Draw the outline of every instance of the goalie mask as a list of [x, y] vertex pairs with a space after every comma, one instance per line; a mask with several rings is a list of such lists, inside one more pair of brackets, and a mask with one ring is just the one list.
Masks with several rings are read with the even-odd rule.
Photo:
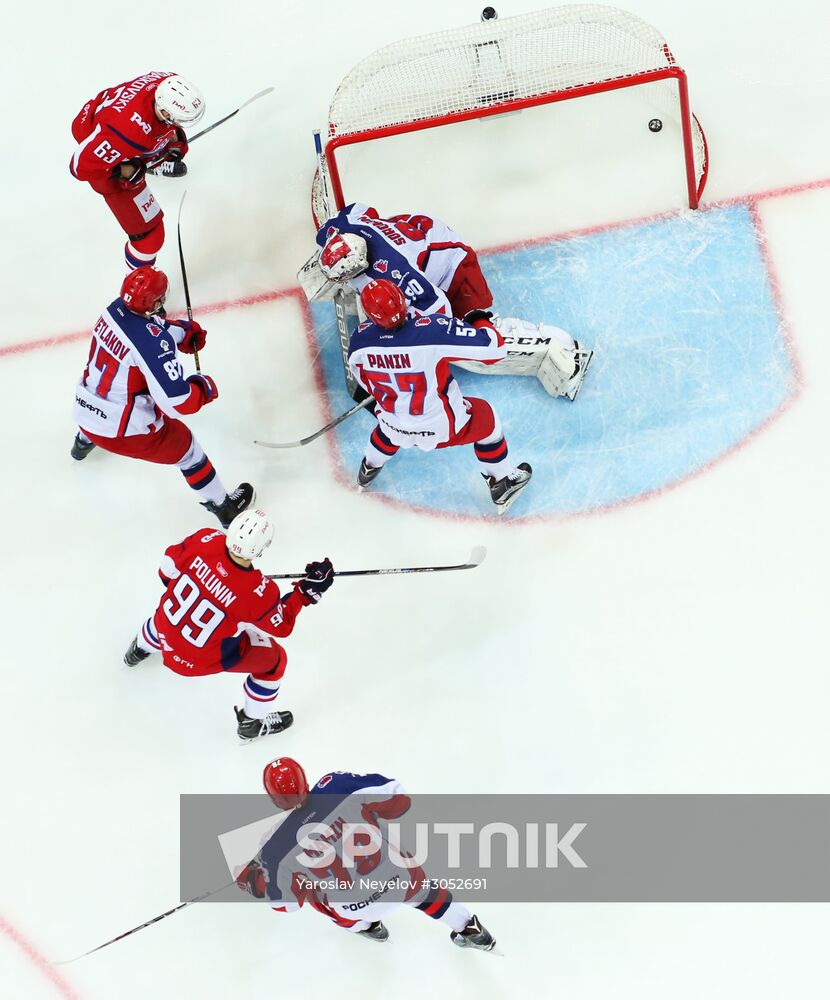
[[336, 233], [327, 240], [320, 256], [320, 267], [324, 274], [331, 280], [347, 280], [360, 274], [368, 268], [369, 264], [366, 240], [356, 234], [346, 233]]

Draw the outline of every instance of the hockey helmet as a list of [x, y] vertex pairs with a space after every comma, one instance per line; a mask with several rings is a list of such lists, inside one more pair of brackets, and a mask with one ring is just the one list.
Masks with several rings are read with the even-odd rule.
[[288, 757], [275, 759], [265, 766], [263, 773], [263, 782], [265, 790], [275, 805], [284, 810], [290, 810], [301, 806], [308, 795], [309, 787], [305, 773], [299, 763]]
[[231, 522], [227, 530], [227, 549], [233, 555], [245, 560], [252, 560], [258, 558], [271, 543], [274, 536], [274, 525], [267, 515], [262, 510], [249, 508], [236, 516]]
[[337, 232], [330, 236], [320, 254], [320, 267], [324, 274], [331, 280], [347, 280], [364, 272], [369, 266], [367, 241], [362, 237], [352, 233], [342, 233]]
[[189, 81], [180, 75], [173, 75], [165, 78], [159, 83], [155, 93], [155, 109], [159, 117], [178, 126], [193, 125], [201, 119], [205, 110], [204, 100], [200, 91]]
[[150, 266], [143, 266], [134, 270], [127, 275], [122, 284], [120, 293], [121, 297], [128, 309], [132, 312], [143, 315], [151, 315], [157, 312], [163, 306], [167, 293], [169, 285], [167, 277], [162, 271]]
[[361, 293], [361, 304], [368, 317], [375, 323], [385, 329], [397, 329], [406, 321], [408, 308], [406, 298], [399, 287], [386, 279], [371, 280], [363, 289]]

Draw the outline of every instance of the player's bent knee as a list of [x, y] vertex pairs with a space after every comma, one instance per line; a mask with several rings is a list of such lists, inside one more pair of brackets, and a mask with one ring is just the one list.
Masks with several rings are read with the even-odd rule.
[[157, 254], [161, 249], [164, 243], [165, 233], [163, 218], [159, 217], [157, 222], [146, 231], [136, 234], [129, 234], [129, 240], [132, 247], [142, 255], [153, 256]]

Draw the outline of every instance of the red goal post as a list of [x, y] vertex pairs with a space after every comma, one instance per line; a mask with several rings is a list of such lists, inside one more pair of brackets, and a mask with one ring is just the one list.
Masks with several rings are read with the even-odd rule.
[[[687, 78], [659, 31], [626, 11], [599, 5], [567, 5], [403, 40], [379, 49], [356, 65], [340, 84], [331, 102], [325, 156], [330, 191], [338, 210], [346, 205], [336, 152], [344, 146], [606, 92], [650, 83], [649, 102], [680, 123], [689, 207], [696, 208], [707, 179], [708, 157], [705, 135], [690, 109]], [[322, 225], [319, 182], [316, 177], [312, 201], [313, 215]]]

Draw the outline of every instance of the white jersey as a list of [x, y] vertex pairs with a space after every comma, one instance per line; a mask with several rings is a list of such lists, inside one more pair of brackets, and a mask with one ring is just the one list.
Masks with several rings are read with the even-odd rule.
[[381, 218], [375, 209], [364, 203], [353, 203], [327, 221], [318, 231], [317, 242], [322, 247], [335, 232], [347, 232], [359, 235], [367, 242], [369, 268], [364, 272], [346, 282], [358, 295], [369, 281], [383, 278], [396, 284], [403, 290], [413, 314], [426, 315], [437, 313], [452, 315], [452, 309], [445, 293], [450, 287], [458, 267], [471, 251], [451, 228], [441, 221], [422, 214], [397, 215], [387, 219]]
[[174, 418], [194, 410], [186, 403], [192, 393], [178, 360], [177, 347], [185, 335], [183, 329], [157, 316], [148, 318], [131, 312], [119, 297], [104, 310], [93, 329], [88, 361], [76, 388], [73, 420], [83, 429], [101, 437], [112, 438], [146, 434], [161, 427], [164, 413]]
[[471, 360], [492, 364], [506, 357], [506, 347], [497, 330], [488, 323], [480, 321], [477, 328], [442, 314], [410, 318], [399, 330], [388, 330], [371, 323], [364, 323], [355, 332], [350, 342], [349, 367], [352, 373], [377, 401], [375, 415], [382, 430], [394, 445], [430, 451], [449, 441], [466, 426], [470, 418], [469, 406], [449, 368], [450, 361]]

